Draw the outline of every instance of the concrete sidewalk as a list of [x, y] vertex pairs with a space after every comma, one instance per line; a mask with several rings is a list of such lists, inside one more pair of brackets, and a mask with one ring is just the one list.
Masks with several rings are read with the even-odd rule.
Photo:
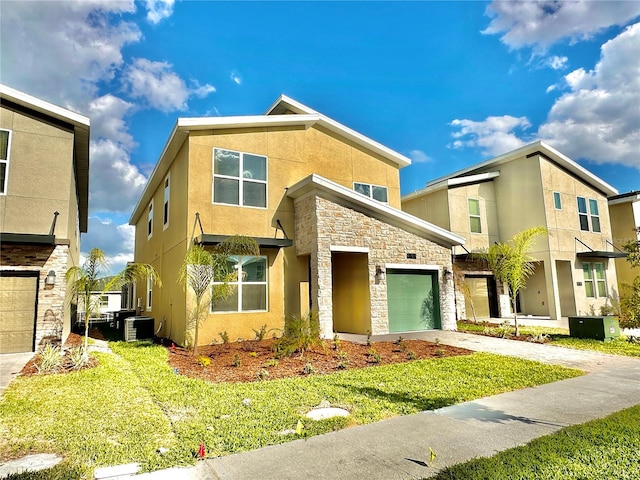
[[[408, 479], [429, 477], [445, 467], [480, 456], [490, 456], [502, 450], [526, 443], [540, 436], [547, 435], [567, 426], [592, 420], [640, 403], [640, 359], [600, 354], [593, 352], [451, 332], [423, 332], [416, 336], [474, 350], [498, 353], [580, 368], [591, 373], [581, 377], [488, 397], [432, 411], [401, 417], [257, 450], [205, 461], [216, 476], [208, 477], [221, 480], [268, 479]], [[438, 455], [430, 462], [430, 448]]]

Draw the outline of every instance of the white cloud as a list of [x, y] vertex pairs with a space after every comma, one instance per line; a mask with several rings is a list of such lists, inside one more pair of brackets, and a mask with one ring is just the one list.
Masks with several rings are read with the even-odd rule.
[[242, 78], [236, 72], [232, 72], [230, 76], [230, 78], [235, 84], [240, 85], [242, 84]]
[[80, 111], [85, 112], [87, 103], [97, 92], [97, 82], [112, 79], [116, 71], [123, 63], [122, 48], [141, 39], [141, 33], [136, 24], [121, 19], [122, 14], [135, 12], [134, 1], [115, 1], [105, 0], [86, 2], [2, 2], [2, 14], [0, 18], [0, 50], [2, 82], [43, 99]]
[[590, 38], [597, 33], [612, 25], [624, 25], [640, 15], [640, 3], [632, 1], [594, 1], [590, 0], [562, 1], [553, 0], [499, 1], [494, 0], [487, 8], [486, 14], [492, 18], [490, 25], [481, 33], [490, 34], [502, 34], [501, 41], [513, 49], [532, 47], [541, 52], [545, 51], [553, 44], [565, 38], [573, 42]]
[[147, 14], [147, 20], [154, 25], [157, 24], [164, 19], [170, 17], [173, 13], [174, 0], [146, 0], [145, 5], [148, 11]]
[[539, 136], [573, 158], [586, 158], [599, 163], [612, 162], [640, 168], [640, 107], [640, 56], [637, 49], [640, 44], [640, 23], [629, 27], [622, 33], [602, 46], [600, 60], [592, 71], [587, 71], [581, 68], [570, 73], [564, 77], [569, 91], [558, 98], [549, 113], [547, 120], [539, 129]]
[[[103, 218], [96, 215], [89, 216], [89, 225], [88, 232], [82, 235], [82, 243], [85, 250], [93, 248], [98, 248], [102, 250], [108, 258], [110, 275], [120, 271], [125, 267], [127, 262], [133, 261], [133, 252], [135, 231], [134, 227], [127, 224], [119, 224], [108, 218]], [[84, 255], [80, 260], [84, 263]]]
[[531, 126], [529, 120], [525, 117], [514, 117], [507, 115], [502, 116], [491, 116], [482, 121], [474, 121], [466, 119], [455, 119], [449, 124], [459, 129], [459, 131], [452, 133], [454, 140], [449, 146], [456, 149], [471, 147], [474, 148], [480, 148], [485, 155], [493, 156], [501, 154], [522, 146], [525, 142], [515, 132], [522, 132]]
[[560, 56], [552, 56], [544, 60], [546, 61], [543, 63], [554, 70], [560, 70], [566, 68], [568, 60], [567, 56], [558, 57]]
[[101, 139], [91, 143], [90, 154], [90, 189], [89, 206], [91, 211], [110, 212], [130, 212], [137, 201], [146, 183], [146, 178], [135, 165], [131, 164], [128, 151], [120, 144], [112, 140], [106, 139]]
[[427, 155], [427, 154], [420, 150], [416, 149], [417, 150], [411, 150], [408, 155], [409, 157], [412, 161], [412, 163], [429, 163], [433, 161], [433, 159]]
[[151, 61], [143, 58], [137, 58], [123, 73], [122, 80], [128, 93], [134, 98], [143, 99], [153, 108], [166, 112], [177, 110], [186, 110], [189, 97], [193, 95], [201, 98], [216, 90], [213, 86], [207, 84], [203, 86], [196, 84], [194, 88], [189, 88], [185, 83], [172, 69], [172, 65], [166, 62]]
[[96, 98], [89, 103], [88, 114], [91, 120], [91, 134], [92, 138], [107, 138], [121, 143], [128, 148], [132, 148], [135, 144], [131, 135], [129, 134], [127, 125], [124, 119], [134, 105], [110, 94]]

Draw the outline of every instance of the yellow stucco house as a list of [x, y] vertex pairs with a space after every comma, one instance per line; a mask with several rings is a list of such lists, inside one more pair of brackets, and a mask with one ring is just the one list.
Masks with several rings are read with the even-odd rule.
[[285, 316], [306, 314], [310, 309], [318, 312], [323, 337], [331, 337], [337, 332], [376, 334], [438, 328], [455, 329], [451, 248], [464, 242], [461, 237], [400, 210], [399, 169], [411, 163], [408, 158], [296, 101], [281, 95], [263, 115], [178, 119], [129, 222], [135, 226], [135, 261], [151, 264], [159, 271], [163, 286], [138, 285], [134, 295], [140, 313], [154, 318], [159, 334], [183, 344], [191, 298], [176, 281], [188, 244], [214, 245], [232, 234], [253, 236], [260, 245], [261, 256], [232, 258], [240, 274], [231, 297], [213, 308], [202, 325], [198, 343], [207, 345], [225, 331], [231, 340], [253, 338], [255, 329], [283, 328]]
[[36, 350], [48, 341], [64, 341], [71, 330], [70, 309], [65, 307], [66, 284], [65, 277], [66, 270], [79, 262], [80, 232], [87, 232], [90, 122], [88, 118], [0, 84], [0, 353], [28, 352]]
[[488, 247], [495, 242], [506, 242], [516, 233], [535, 226], [545, 226], [549, 235], [537, 240], [531, 254], [535, 261], [535, 272], [518, 298], [520, 313], [557, 319], [563, 316], [598, 314], [618, 296], [614, 259], [623, 256], [613, 245], [607, 198], [618, 193], [615, 189], [546, 143], [538, 141], [497, 157], [429, 182], [425, 187], [402, 198], [402, 210], [448, 230], [465, 239], [465, 245], [454, 247], [454, 258], [470, 291], [470, 299], [457, 291], [457, 314], [459, 318], [472, 318], [471, 306], [479, 317], [506, 317], [511, 311], [507, 293], [495, 280], [490, 271], [485, 270], [468, 254]]
[[[634, 191], [609, 197], [608, 201], [613, 239], [613, 243], [618, 247], [629, 241], [640, 241], [640, 191]], [[618, 258], [616, 261], [616, 270], [619, 287], [623, 284], [632, 284], [634, 279], [640, 275], [640, 268], [632, 268], [631, 264], [624, 258]]]

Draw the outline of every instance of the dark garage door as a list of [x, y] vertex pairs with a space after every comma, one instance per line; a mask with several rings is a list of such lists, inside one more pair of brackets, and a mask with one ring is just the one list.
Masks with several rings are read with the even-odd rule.
[[387, 288], [389, 323], [389, 331], [392, 333], [436, 329], [441, 328], [437, 275], [436, 271], [418, 270], [387, 269]]
[[36, 272], [3, 272], [0, 276], [0, 354], [8, 353], [29, 352], [34, 350], [34, 335], [38, 277]]

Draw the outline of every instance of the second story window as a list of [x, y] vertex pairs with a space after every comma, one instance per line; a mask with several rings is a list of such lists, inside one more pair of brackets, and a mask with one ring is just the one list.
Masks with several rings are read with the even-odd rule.
[[480, 207], [478, 199], [473, 199], [469, 198], [468, 201], [469, 221], [471, 233], [482, 233], [481, 224]]
[[149, 203], [148, 210], [148, 219], [147, 228], [148, 238], [149, 240], [152, 236], [153, 232], [153, 200]]
[[267, 157], [253, 154], [215, 148], [213, 152], [213, 203], [255, 207], [267, 207]]
[[387, 187], [374, 185], [365, 183], [354, 182], [353, 190], [375, 200], [379, 201], [383, 203], [388, 203], [388, 192]]
[[561, 196], [559, 192], [553, 192], [554, 205], [555, 209], [559, 210], [563, 209], [562, 208]]
[[167, 175], [164, 182], [164, 190], [163, 213], [163, 229], [166, 229], [168, 227], [169, 219], [169, 209], [170, 187], [170, 175]]
[[588, 199], [588, 203], [586, 197], [577, 197], [577, 203], [580, 228], [583, 231], [592, 231], [598, 233], [602, 232], [600, 223], [598, 205], [597, 200], [593, 199]]
[[5, 195], [7, 191], [8, 175], [9, 160], [10, 144], [10, 130], [0, 130], [0, 194]]

